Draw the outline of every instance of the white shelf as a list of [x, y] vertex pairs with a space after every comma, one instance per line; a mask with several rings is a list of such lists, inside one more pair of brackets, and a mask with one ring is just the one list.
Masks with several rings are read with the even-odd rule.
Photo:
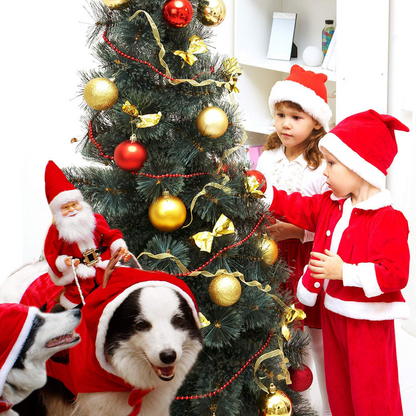
[[275, 60], [264, 58], [251, 59], [247, 59], [243, 56], [240, 56], [239, 62], [241, 66], [247, 65], [259, 68], [281, 72], [290, 73], [290, 68], [296, 64], [300, 66], [304, 69], [310, 71], [323, 73], [328, 76], [328, 81], [332, 81], [336, 82], [337, 78], [336, 72], [324, 69], [320, 66], [316, 67], [311, 67], [304, 64], [302, 58], [293, 58], [289, 61]]

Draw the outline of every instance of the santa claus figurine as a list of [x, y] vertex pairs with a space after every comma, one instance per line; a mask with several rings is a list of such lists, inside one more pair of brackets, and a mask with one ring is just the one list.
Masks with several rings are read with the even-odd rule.
[[116, 229], [111, 229], [102, 215], [93, 213], [91, 206], [83, 200], [81, 192], [72, 185], [61, 170], [53, 161], [48, 161], [45, 172], [45, 190], [48, 203], [54, 217], [54, 221], [49, 230], [45, 241], [44, 252], [46, 260], [49, 266], [49, 274], [52, 280], [56, 285], [64, 287], [59, 299], [61, 306], [66, 309], [71, 309], [80, 304], [97, 285], [102, 283], [102, 278], [109, 259], [117, 249], [121, 248], [125, 262], [131, 258], [121, 232]]

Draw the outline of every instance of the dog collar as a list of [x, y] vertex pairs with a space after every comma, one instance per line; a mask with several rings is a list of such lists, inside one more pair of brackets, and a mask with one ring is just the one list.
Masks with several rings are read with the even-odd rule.
[[130, 406], [134, 407], [133, 411], [128, 415], [130, 416], [136, 416], [139, 414], [143, 397], [152, 391], [153, 389], [146, 390], [138, 389], [134, 389], [129, 396], [128, 403]]

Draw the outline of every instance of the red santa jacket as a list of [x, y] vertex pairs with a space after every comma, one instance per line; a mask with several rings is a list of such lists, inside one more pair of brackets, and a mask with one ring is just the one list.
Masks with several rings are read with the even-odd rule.
[[[349, 224], [342, 236], [337, 253], [345, 263], [343, 273], [350, 267], [354, 268], [362, 287], [344, 286], [343, 280], [330, 280], [326, 289], [324, 305], [327, 309], [344, 316], [356, 319], [381, 320], [409, 317], [409, 311], [401, 292], [408, 282], [410, 257], [407, 239], [409, 230], [407, 221], [402, 213], [393, 208], [390, 192], [385, 190], [353, 208]], [[345, 200], [335, 200], [331, 191], [310, 197], [303, 197], [298, 192], [287, 195], [285, 191], [279, 191], [274, 188], [274, 196], [270, 209], [276, 218], [292, 223], [304, 229], [315, 232], [313, 251], [324, 253], [324, 249], [330, 249], [332, 234], [337, 223], [341, 217]], [[318, 294], [322, 288], [324, 281], [313, 278], [308, 268], [299, 282], [297, 296], [301, 303], [310, 306], [314, 306]]]
[[[51, 224], [45, 241], [44, 250], [45, 257], [50, 268], [49, 273], [52, 280], [57, 286], [64, 286], [73, 282], [74, 278], [71, 266], [67, 266], [64, 262], [65, 258], [69, 256], [76, 258], [83, 258], [82, 253], [76, 242], [72, 243], [68, 243], [59, 237], [59, 232], [55, 224]], [[93, 233], [93, 240], [95, 247], [88, 247], [93, 248], [107, 247], [106, 249], [100, 256], [101, 261], [109, 260], [111, 256], [119, 247], [126, 246], [122, 234], [119, 230], [110, 228], [102, 215], [98, 214], [94, 214], [96, 224]], [[77, 275], [82, 278], [95, 277], [95, 268], [80, 264], [77, 269]], [[101, 262], [96, 264], [97, 267], [103, 266], [107, 266]]]

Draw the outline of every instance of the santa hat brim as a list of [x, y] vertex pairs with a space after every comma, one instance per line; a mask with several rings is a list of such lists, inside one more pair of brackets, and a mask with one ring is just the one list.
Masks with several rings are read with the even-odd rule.
[[276, 103], [284, 101], [291, 101], [301, 106], [304, 112], [308, 114], [321, 124], [325, 131], [329, 131], [329, 121], [332, 115], [332, 111], [327, 103], [311, 89], [299, 83], [288, 80], [278, 81], [272, 89], [269, 98], [269, 106], [272, 117], [274, 117], [276, 113], [275, 108]]
[[373, 186], [381, 190], [385, 189], [386, 185], [386, 178], [385, 174], [363, 158], [357, 153], [343, 142], [339, 137], [332, 133], [328, 133], [320, 140], [319, 145], [320, 150], [323, 147], [334, 156], [343, 164]]
[[113, 366], [106, 360], [105, 353], [105, 341], [109, 323], [116, 310], [129, 295], [135, 290], [147, 287], [167, 287], [172, 289], [179, 293], [184, 298], [191, 309], [195, 322], [199, 327], [199, 316], [197, 308], [193, 300], [189, 294], [176, 285], [162, 280], [150, 280], [134, 284], [123, 291], [117, 297], [107, 304], [100, 318], [97, 330], [96, 345], [96, 356], [98, 361], [103, 369], [112, 374], [117, 375], [117, 373]]
[[72, 189], [74, 190], [70, 190], [64, 191], [60, 193], [53, 199], [49, 205], [52, 212], [53, 213], [54, 213], [58, 210], [65, 204], [72, 201], [76, 201], [80, 202], [84, 200], [83, 199], [81, 192], [77, 189]]
[[[33, 322], [38, 310], [34, 307], [29, 307], [28, 310], [27, 316], [18, 337], [15, 342], [6, 359], [4, 363], [2, 363], [0, 370], [0, 396], [2, 395], [5, 383], [8, 375], [14, 364], [19, 356], [23, 346], [27, 339], [31, 330]], [[2, 322], [2, 325], [13, 325], [13, 322]]]

